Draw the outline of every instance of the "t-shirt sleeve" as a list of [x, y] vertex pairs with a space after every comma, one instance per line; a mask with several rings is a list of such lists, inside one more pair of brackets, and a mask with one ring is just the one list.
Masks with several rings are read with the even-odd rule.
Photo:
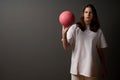
[[97, 46], [99, 48], [106, 48], [108, 46], [104, 35], [101, 29], [99, 29], [98, 33]]
[[67, 40], [70, 45], [72, 45], [74, 41], [74, 37], [75, 29], [76, 28], [75, 24], [71, 26], [67, 32]]

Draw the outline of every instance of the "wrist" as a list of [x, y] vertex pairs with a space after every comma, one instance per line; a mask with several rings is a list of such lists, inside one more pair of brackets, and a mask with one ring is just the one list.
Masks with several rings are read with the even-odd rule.
[[64, 39], [66, 39], [66, 34], [63, 34], [62, 37]]
[[65, 39], [63, 38], [61, 39], [62, 43]]
[[65, 40], [65, 38], [60, 39], [63, 40]]
[[63, 36], [61, 40], [62, 41], [66, 40], [65, 36], [64, 38]]

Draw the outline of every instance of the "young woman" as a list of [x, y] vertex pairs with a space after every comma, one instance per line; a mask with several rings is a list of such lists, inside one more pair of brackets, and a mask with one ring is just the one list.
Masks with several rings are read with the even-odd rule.
[[92, 4], [88, 4], [83, 8], [83, 12], [79, 22], [67, 28], [63, 26], [62, 29], [62, 40], [63, 47], [65, 50], [70, 49], [68, 48], [72, 49], [71, 63], [71, 67], [70, 71], [71, 75], [71, 80], [98, 80], [98, 72], [99, 72], [98, 68], [97, 55], [99, 56], [102, 66], [104, 76], [106, 76], [106, 74], [107, 72], [104, 58], [103, 49], [107, 47], [107, 44], [103, 33], [100, 27], [99, 21], [97, 15], [97, 13], [95, 8]]

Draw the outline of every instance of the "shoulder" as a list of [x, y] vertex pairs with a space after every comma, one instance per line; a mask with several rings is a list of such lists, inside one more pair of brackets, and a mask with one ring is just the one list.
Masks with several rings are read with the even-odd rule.
[[100, 27], [97, 32], [100, 33], [102, 33], [102, 29]]
[[76, 32], [76, 28], [77, 28], [76, 24], [74, 24], [70, 26], [67, 32], [67, 34], [74, 34]]
[[97, 32], [98, 36], [104, 35], [104, 33], [102, 29], [100, 27]]
[[70, 29], [74, 29], [78, 27], [76, 26], [78, 25], [74, 24], [70, 26]]
[[69, 31], [75, 31], [77, 27], [77, 26], [78, 25], [74, 24], [69, 27]]

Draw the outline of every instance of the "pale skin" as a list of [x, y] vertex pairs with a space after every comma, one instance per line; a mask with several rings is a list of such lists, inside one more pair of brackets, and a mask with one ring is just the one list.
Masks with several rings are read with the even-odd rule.
[[[84, 16], [84, 21], [86, 26], [89, 25], [90, 25], [91, 21], [93, 18], [93, 13], [91, 8], [90, 7], [86, 7], [86, 9], [85, 9], [83, 14]], [[102, 65], [103, 71], [103, 77], [105, 78], [107, 75], [107, 71], [104, 57], [103, 49], [101, 48], [96, 47], [98, 52], [99, 57]], [[67, 41], [66, 35], [69, 28], [70, 27], [64, 27], [63, 25], [62, 30], [62, 40], [61, 38], [62, 44], [64, 49], [67, 50], [70, 48], [70, 45]]]

